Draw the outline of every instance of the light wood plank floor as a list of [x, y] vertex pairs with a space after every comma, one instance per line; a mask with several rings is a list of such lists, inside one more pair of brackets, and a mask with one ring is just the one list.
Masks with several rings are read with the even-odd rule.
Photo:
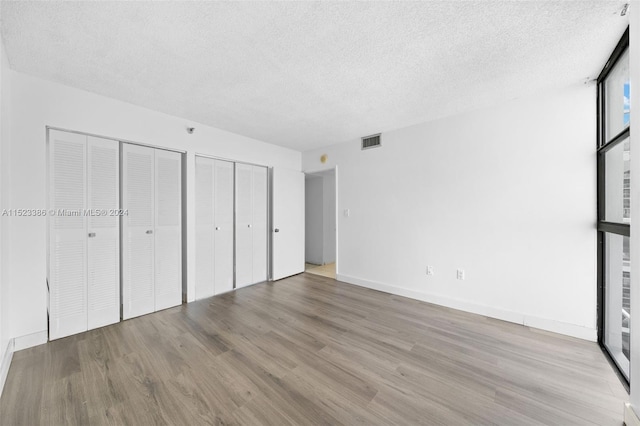
[[315, 275], [319, 275], [335, 279], [336, 277], [336, 266], [335, 262], [323, 265], [305, 264], [305, 272], [310, 273]]
[[323, 424], [381, 424], [620, 425], [626, 393], [595, 343], [586, 342], [341, 283], [321, 276], [304, 274], [277, 282], [260, 284], [230, 293], [95, 330], [15, 353], [0, 405], [0, 425], [124, 424], [141, 425], [255, 424], [292, 425]]

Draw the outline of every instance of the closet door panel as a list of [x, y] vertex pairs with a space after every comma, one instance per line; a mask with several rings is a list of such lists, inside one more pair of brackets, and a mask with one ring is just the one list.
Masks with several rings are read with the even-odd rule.
[[220, 160], [214, 160], [214, 275], [214, 290], [215, 294], [219, 294], [233, 290], [234, 259], [234, 163]]
[[253, 283], [253, 240], [252, 236], [253, 232], [252, 224], [253, 214], [253, 166], [245, 164], [237, 163], [235, 166], [235, 197], [236, 201], [235, 244], [235, 279], [236, 289]]
[[253, 187], [252, 236], [253, 240], [252, 249], [252, 257], [253, 261], [252, 282], [255, 283], [262, 282], [267, 280], [267, 263], [268, 265], [267, 253], [268, 249], [267, 244], [267, 235], [268, 230], [267, 225], [268, 198], [267, 167], [253, 166]]
[[197, 300], [215, 295], [214, 294], [214, 217], [213, 198], [214, 160], [212, 159], [196, 156], [195, 161], [196, 167], [195, 171], [196, 175], [195, 181], [196, 201], [196, 234], [195, 239], [196, 249], [195, 288]]
[[181, 157], [179, 153], [157, 149], [155, 153], [155, 311], [179, 305], [182, 300], [182, 251], [181, 218], [182, 203], [181, 190]]
[[131, 318], [153, 312], [155, 308], [154, 269], [155, 260], [154, 251], [154, 165], [154, 149], [130, 144], [123, 144], [123, 208], [129, 212], [123, 219], [123, 319]]
[[82, 212], [86, 204], [86, 136], [52, 130], [49, 134], [49, 209], [55, 210], [57, 214], [49, 216], [49, 334], [49, 338], [53, 340], [87, 330], [87, 271], [86, 267], [87, 245], [86, 221]]
[[88, 232], [87, 238], [88, 252], [87, 260], [88, 278], [87, 282], [88, 304], [88, 330], [118, 322], [120, 318], [120, 288], [119, 217], [116, 213], [119, 206], [119, 143], [107, 140], [88, 136], [87, 151], [87, 207], [90, 214], [86, 217]]

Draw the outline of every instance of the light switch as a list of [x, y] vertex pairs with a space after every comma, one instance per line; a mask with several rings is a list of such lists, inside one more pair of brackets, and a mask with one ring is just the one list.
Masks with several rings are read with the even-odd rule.
[[345, 217], [349, 217], [350, 215], [350, 209], [344, 209], [344, 215]]

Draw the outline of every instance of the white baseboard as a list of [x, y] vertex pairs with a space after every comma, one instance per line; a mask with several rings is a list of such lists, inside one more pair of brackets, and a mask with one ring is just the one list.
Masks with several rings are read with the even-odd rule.
[[637, 416], [630, 403], [625, 403], [624, 406], [624, 424], [627, 426], [640, 426], [640, 418]]
[[48, 339], [48, 333], [45, 329], [44, 331], [34, 333], [27, 335], [14, 338], [14, 351], [18, 351], [42, 344], [46, 343]]
[[0, 361], [0, 398], [2, 393], [8, 374], [12, 359], [14, 351], [14, 339], [10, 339], [3, 357]]
[[469, 301], [459, 300], [437, 295], [419, 292], [391, 285], [350, 276], [338, 274], [336, 280], [388, 293], [418, 300], [493, 318], [561, 334], [595, 342], [597, 341], [597, 333], [596, 329], [533, 316], [474, 303]]

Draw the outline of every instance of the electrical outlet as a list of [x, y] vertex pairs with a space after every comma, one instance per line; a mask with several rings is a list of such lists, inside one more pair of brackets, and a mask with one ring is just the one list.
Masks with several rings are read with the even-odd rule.
[[465, 278], [465, 273], [464, 269], [457, 269], [457, 279], [460, 280], [464, 280]]
[[426, 274], [431, 276], [434, 275], [434, 271], [433, 266], [427, 266], [426, 270]]
[[345, 217], [350, 217], [350, 209], [344, 209], [344, 213], [343, 211]]

